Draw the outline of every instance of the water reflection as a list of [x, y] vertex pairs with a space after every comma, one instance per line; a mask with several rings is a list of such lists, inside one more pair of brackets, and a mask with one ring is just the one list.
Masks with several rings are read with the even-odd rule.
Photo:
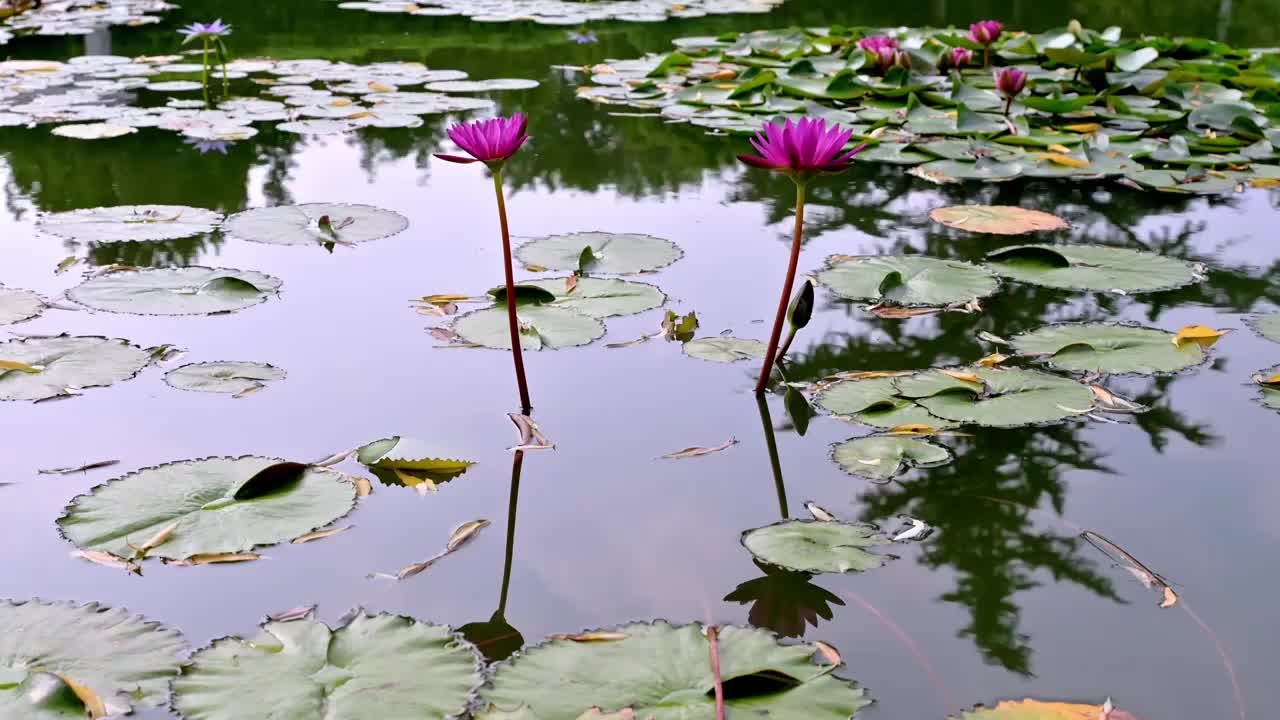
[[522, 647], [525, 641], [520, 631], [508, 623], [505, 616], [514, 554], [516, 523], [520, 482], [525, 451], [516, 451], [513, 455], [508, 508], [504, 563], [498, 607], [488, 620], [465, 624], [458, 629], [461, 634], [476, 646], [488, 661], [495, 662], [508, 658]]

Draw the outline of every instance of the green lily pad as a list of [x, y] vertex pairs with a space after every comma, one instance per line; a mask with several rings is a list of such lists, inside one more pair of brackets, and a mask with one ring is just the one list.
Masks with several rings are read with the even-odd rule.
[[117, 271], [92, 278], [66, 293], [69, 299], [93, 309], [128, 314], [169, 315], [196, 315], [237, 311], [264, 302], [279, 291], [281, 281], [271, 276], [253, 271], [191, 266], [185, 267]]
[[[408, 220], [396, 212], [367, 205], [332, 203], [310, 203], [298, 205], [288, 205], [251, 209], [229, 216], [223, 227], [224, 232], [234, 237], [255, 242], [283, 245], [322, 245], [326, 243], [356, 244], [393, 236], [407, 228]], [[328, 223], [322, 222], [322, 218], [328, 218]]]
[[[598, 232], [581, 232], [535, 239], [520, 245], [515, 251], [516, 258], [525, 265], [539, 266], [558, 271], [582, 271], [592, 274], [628, 274], [658, 270], [680, 259], [684, 254], [677, 245], [669, 240], [641, 234], [621, 234]], [[594, 259], [588, 266], [582, 267], [581, 258], [588, 247]]]
[[666, 301], [666, 295], [656, 287], [642, 283], [617, 279], [606, 279], [582, 277], [576, 278], [572, 290], [568, 290], [570, 278], [559, 278], [525, 281], [524, 285], [532, 285], [548, 291], [555, 297], [549, 306], [569, 310], [597, 318], [635, 314], [659, 307]]
[[766, 352], [766, 345], [758, 340], [727, 337], [717, 337], [713, 338], [699, 338], [683, 343], [682, 349], [685, 355], [698, 359], [716, 362], [730, 363], [748, 359], [763, 359]]
[[1012, 345], [1019, 353], [1043, 357], [1048, 365], [1068, 371], [1149, 375], [1174, 372], [1198, 365], [1205, 361], [1207, 354], [1199, 344], [1192, 342], [1177, 346], [1173, 343], [1174, 333], [1158, 329], [1122, 324], [1099, 323], [1049, 325], [1011, 338]]
[[220, 639], [195, 653], [174, 686], [174, 708], [187, 720], [274, 720], [330, 717], [348, 720], [410, 720], [461, 717], [473, 701], [483, 679], [481, 659], [474, 648], [449, 628], [387, 613], [372, 615], [359, 610], [332, 629], [310, 616], [286, 622], [268, 621], [254, 640], [231, 637]]
[[911, 468], [921, 468], [934, 467], [951, 462], [953, 456], [948, 449], [927, 440], [908, 436], [888, 435], [873, 435], [846, 440], [833, 446], [832, 460], [848, 473], [867, 478], [875, 482], [886, 482]]
[[539, 82], [531, 79], [512, 79], [438, 81], [426, 84], [423, 89], [431, 92], [454, 93], [478, 93], [498, 91], [525, 90], [538, 87]]
[[23, 364], [29, 369], [0, 369], [0, 400], [39, 400], [76, 394], [83, 388], [101, 387], [132, 378], [150, 363], [151, 357], [147, 351], [124, 340], [85, 336], [24, 337], [0, 343], [0, 360]]
[[[521, 344], [524, 350], [556, 349], [589, 344], [604, 335], [605, 327], [599, 319], [566, 309], [549, 305], [521, 305], [518, 310]], [[505, 307], [494, 306], [461, 315], [453, 322], [453, 329], [464, 341], [496, 349], [512, 349], [507, 311]]]
[[844, 298], [891, 303], [907, 306], [939, 306], [967, 303], [995, 292], [999, 282], [990, 271], [970, 263], [919, 256], [904, 256], [875, 255], [871, 256], [832, 256], [826, 268], [817, 274], [816, 281]]
[[36, 317], [45, 309], [45, 304], [37, 294], [28, 290], [0, 287], [0, 326], [16, 323]]
[[[631, 707], [637, 719], [672, 720], [713, 717], [715, 712], [709, 642], [701, 625], [674, 626], [660, 620], [651, 624], [633, 624], [594, 634], [607, 639], [584, 643], [570, 639], [554, 639], [495, 666], [490, 683], [481, 690], [477, 720], [532, 718], [540, 720], [577, 720], [593, 707], [607, 713]], [[832, 673], [832, 666], [815, 664], [816, 644], [780, 644], [774, 634], [762, 629], [720, 626], [717, 643], [722, 682], [726, 688], [743, 687], [741, 694], [726, 694], [726, 715], [738, 718], [771, 718], [775, 720], [848, 720], [869, 703], [861, 689]], [[752, 680], [768, 676], [767, 690]]]
[[935, 429], [954, 427], [954, 423], [933, 415], [909, 398], [900, 397], [896, 383], [897, 377], [873, 377], [860, 379], [845, 379], [834, 383], [816, 397], [816, 404], [840, 418], [882, 429], [888, 429], [905, 425], [925, 425]]
[[872, 552], [866, 548], [891, 544], [891, 540], [872, 526], [832, 521], [787, 520], [744, 532], [741, 539], [742, 543], [759, 562], [791, 570], [815, 573], [835, 573], [862, 572], [880, 567], [896, 557]]
[[211, 232], [221, 223], [223, 215], [215, 211], [193, 207], [169, 205], [137, 205], [84, 209], [49, 214], [39, 217], [36, 225], [39, 230], [57, 236], [85, 242], [157, 241], [183, 238]]
[[175, 388], [182, 390], [231, 394], [240, 394], [260, 386], [264, 383], [283, 380], [286, 375], [285, 371], [268, 364], [249, 362], [216, 361], [189, 364], [170, 370], [164, 377], [165, 382]]
[[1246, 319], [1246, 323], [1259, 335], [1264, 338], [1276, 342], [1280, 342], [1280, 313], [1271, 313], [1252, 317]]
[[0, 716], [25, 720], [71, 720], [87, 717], [86, 708], [69, 686], [69, 681], [90, 690], [100, 699], [110, 716], [127, 715], [134, 707], [155, 708], [166, 704], [170, 680], [177, 675], [187, 645], [180, 633], [121, 609], [106, 608], [94, 603], [82, 605], [60, 602], [0, 600], [0, 671], [5, 679], [0, 685]]
[[997, 274], [1013, 280], [1047, 287], [1104, 292], [1139, 293], [1176, 288], [1204, 280], [1204, 270], [1201, 265], [1144, 251], [1096, 245], [1074, 245], [1021, 245], [1004, 248], [988, 255], [988, 267]]
[[914, 401], [934, 415], [957, 423], [999, 427], [1013, 427], [1052, 423], [1093, 411], [1093, 393], [1088, 387], [1076, 381], [1032, 370], [976, 367], [971, 371], [985, 383], [985, 389], [980, 395], [964, 392], [942, 392], [931, 397], [918, 398]]
[[432, 488], [437, 484], [446, 482], [464, 473], [475, 463], [471, 461], [449, 458], [434, 445], [424, 440], [395, 436], [370, 442], [357, 450], [356, 460], [369, 468], [385, 485]]
[[64, 537], [84, 550], [101, 550], [121, 556], [133, 555], [130, 544], [141, 545], [164, 529], [177, 523], [168, 540], [150, 550], [150, 555], [175, 560], [206, 554], [246, 552], [256, 547], [287, 541], [337, 520], [354, 508], [356, 489], [340, 472], [314, 467], [273, 474], [248, 486], [258, 473], [284, 461], [263, 457], [248, 456], [237, 458], [211, 458], [171, 463], [143, 469], [97, 486], [72, 501], [57, 522]]

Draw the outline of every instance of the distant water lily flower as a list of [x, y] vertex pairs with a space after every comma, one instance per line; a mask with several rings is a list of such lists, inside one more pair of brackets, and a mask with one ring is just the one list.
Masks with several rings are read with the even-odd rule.
[[996, 20], [983, 20], [970, 25], [969, 39], [973, 42], [984, 46], [984, 67], [988, 67], [990, 63], [990, 53], [991, 47], [998, 39], [1002, 33], [1003, 29], [1002, 23]]
[[897, 52], [894, 48], [887, 46], [882, 46], [871, 52], [871, 56], [875, 63], [877, 68], [882, 72], [887, 72], [895, 64], [897, 56]]
[[898, 43], [897, 39], [887, 36], [871, 36], [860, 39], [857, 44], [860, 49], [875, 54], [882, 48], [886, 47], [895, 51], [898, 47]]
[[515, 154], [528, 138], [527, 131], [527, 116], [522, 113], [516, 113], [509, 118], [500, 118], [454, 125], [447, 132], [451, 140], [472, 157], [467, 157], [438, 153], [434, 155], [440, 159], [456, 163], [466, 163], [483, 162], [496, 172], [500, 170], [505, 161]]
[[505, 162], [518, 151], [528, 138], [527, 131], [528, 117], [522, 113], [516, 113], [508, 118], [500, 118], [453, 125], [448, 131], [449, 138], [472, 157], [435, 153], [436, 157], [450, 162], [463, 164], [482, 162], [492, 171], [502, 240], [505, 278], [505, 295], [514, 363], [522, 409], [526, 416], [532, 408], [525, 376], [520, 329], [516, 306], [516, 297], [509, 229], [502, 180], [502, 172]]
[[767, 387], [777, 356], [782, 327], [786, 319], [797, 269], [802, 240], [806, 188], [809, 180], [818, 175], [840, 173], [850, 169], [854, 156], [866, 146], [860, 145], [849, 151], [844, 150], [854, 133], [835, 124], [828, 126], [825, 120], [804, 118], [795, 123], [788, 119], [785, 124], [769, 123], [750, 142], [759, 155], [738, 155], [739, 160], [750, 166], [787, 174], [796, 184], [796, 216], [789, 264], [776, 317], [762, 370], [755, 388], [757, 394], [763, 393]]
[[213, 152], [217, 152], [226, 155], [231, 143], [227, 141], [217, 140], [207, 140], [199, 138], [188, 137], [183, 140], [186, 144], [191, 146], [203, 155]]
[[569, 40], [578, 44], [593, 44], [598, 42], [597, 36], [591, 31], [584, 30], [583, 32], [575, 32], [571, 31], [567, 33]]
[[959, 69], [971, 63], [973, 58], [973, 52], [966, 48], [952, 48], [949, 53], [943, 56], [949, 63], [952, 68]]
[[224, 37], [231, 34], [231, 25], [223, 23], [220, 18], [211, 23], [203, 23], [195, 22], [178, 30], [178, 33], [185, 36], [183, 42], [185, 44], [193, 40], [200, 39], [205, 40]]
[[1013, 68], [1005, 68], [993, 74], [996, 89], [1006, 98], [1005, 115], [1008, 115], [1013, 99], [1022, 92], [1025, 87], [1028, 76], [1026, 72]]

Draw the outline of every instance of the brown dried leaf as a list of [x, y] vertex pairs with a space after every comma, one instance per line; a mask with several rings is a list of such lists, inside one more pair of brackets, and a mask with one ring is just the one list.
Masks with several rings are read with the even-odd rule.
[[314, 613], [316, 606], [313, 605], [309, 606], [299, 606], [286, 611], [269, 615], [269, 619], [276, 622], [289, 622], [308, 618]]
[[571, 294], [578, 285], [578, 279], [577, 275], [571, 275], [567, 277], [565, 282], [566, 294]]
[[519, 444], [507, 450], [513, 451], [555, 449], [555, 444], [549, 441], [541, 431], [538, 424], [527, 415], [516, 413], [509, 413], [508, 416], [516, 427], [520, 435]]
[[625, 633], [614, 631], [595, 631], [591, 632], [572, 634], [553, 634], [548, 637], [553, 640], [565, 640], [577, 642], [610, 642], [624, 640], [629, 636]]
[[712, 447], [690, 447], [661, 456], [665, 459], [679, 459], [703, 456], [723, 451], [739, 442], [735, 438], [731, 438], [720, 445]]
[[84, 706], [85, 711], [91, 720], [96, 720], [107, 717], [108, 712], [104, 702], [92, 689], [63, 674], [57, 674]]
[[1181, 347], [1189, 343], [1195, 343], [1206, 348], [1211, 347], [1221, 337], [1231, 330], [1215, 330], [1202, 325], [1189, 325], [1181, 328], [1171, 340], [1176, 347]]
[[197, 554], [181, 560], [164, 560], [165, 564], [179, 566], [189, 566], [230, 563], [235, 563], [255, 561], [262, 557], [257, 553], [251, 552], [242, 553], [213, 553]]
[[142, 574], [140, 566], [133, 561], [105, 551], [91, 550], [77, 550], [72, 553], [72, 557], [77, 557], [107, 567], [125, 570], [138, 575]]
[[826, 522], [831, 522], [836, 521], [836, 517], [824, 508], [811, 501], [805, 503], [805, 507], [815, 520]]
[[304, 534], [292, 540], [292, 544], [302, 544], [326, 538], [343, 533], [353, 528], [354, 524], [342, 527], [334, 528], [323, 530], [319, 530]]
[[916, 317], [933, 315], [939, 313], [940, 309], [936, 308], [922, 307], [905, 307], [896, 305], [884, 304], [878, 304], [868, 308], [868, 312], [878, 317], [888, 319], [907, 319]]
[[128, 547], [134, 551], [137, 559], [143, 559], [152, 550], [166, 543], [173, 535], [180, 524], [177, 522], [173, 522], [163, 528], [149, 539], [142, 546], [137, 546], [127, 543]]
[[468, 521], [458, 526], [452, 533], [447, 543], [446, 548], [447, 552], [453, 552], [476, 537], [480, 531], [491, 524], [489, 520], [485, 519], [478, 519], [480, 520]]
[[930, 425], [917, 423], [915, 424], [906, 424], [895, 426], [886, 431], [885, 434], [894, 435], [925, 436], [935, 435], [938, 431]]
[[464, 341], [452, 328], [442, 326], [430, 328], [430, 333], [432, 337], [442, 342], [449, 343], [456, 343]]
[[85, 472], [90, 470], [113, 466], [119, 463], [119, 460], [104, 460], [90, 463], [76, 467], [41, 469], [37, 470], [38, 474], [53, 474], [64, 475]]
[[832, 665], [841, 665], [843, 661], [837, 649], [831, 645], [821, 641], [815, 641], [814, 643], [819, 654]]

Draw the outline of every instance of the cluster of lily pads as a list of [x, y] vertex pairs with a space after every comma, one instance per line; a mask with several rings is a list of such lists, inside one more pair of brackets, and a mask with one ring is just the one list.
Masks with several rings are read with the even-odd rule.
[[161, 22], [158, 14], [178, 6], [159, 0], [44, 0], [40, 2], [16, 0], [9, 3], [10, 11], [0, 26], [0, 45], [6, 44], [16, 36], [31, 35], [49, 36], [86, 35], [98, 30], [114, 26], [136, 27]]
[[422, 125], [422, 116], [492, 109], [493, 102], [473, 94], [536, 87], [537, 81], [517, 79], [469, 80], [463, 71], [429, 68], [417, 62], [389, 62], [360, 65], [322, 60], [238, 59], [225, 65], [236, 94], [209, 107], [201, 98], [203, 65], [185, 55], [133, 58], [99, 55], [75, 57], [65, 62], [40, 60], [9, 60], [0, 63], [0, 126], [54, 125], [53, 134], [80, 139], [102, 139], [131, 134], [144, 127], [155, 127], [205, 141], [237, 141], [255, 136], [257, 123], [273, 123], [277, 130], [311, 135], [349, 132], [363, 127], [410, 128]]
[[[1280, 366], [1274, 366], [1260, 371], [1252, 376], [1253, 381], [1259, 388], [1260, 393], [1259, 400], [1267, 407], [1280, 411]], [[1250, 318], [1248, 324], [1257, 334], [1268, 340], [1280, 343], [1280, 313], [1271, 313]]]
[[[1111, 179], [1139, 189], [1174, 192], [1222, 193], [1280, 185], [1280, 131], [1270, 125], [1280, 111], [1280, 54], [1267, 50], [1250, 50], [1200, 38], [1124, 37], [1118, 27], [1099, 32], [1074, 24], [1040, 33], [1006, 32], [990, 46], [993, 64], [1026, 72], [1026, 92], [1020, 90], [1007, 113], [990, 68], [979, 67], [985, 46], [951, 28], [798, 28], [678, 39], [674, 53], [611, 61], [587, 68], [592, 83], [579, 89], [581, 99], [609, 106], [628, 106], [669, 122], [689, 122], [715, 133], [754, 134], [768, 121], [797, 116], [820, 117], [855, 130], [851, 144], [868, 144], [857, 160], [910, 166], [913, 174], [937, 184], [972, 180], [992, 182], [1021, 178]], [[899, 49], [901, 59], [886, 69], [858, 41], [881, 35]], [[976, 51], [958, 68], [950, 59], [955, 48]]]
[[579, 25], [591, 21], [661, 22], [670, 19], [693, 18], [716, 14], [753, 13], [767, 13], [786, 0], [686, 0], [680, 3], [673, 3], [666, 0], [357, 0], [340, 2], [339, 8], [382, 13], [398, 13], [429, 17], [448, 16], [465, 16], [474, 21], [496, 23], [527, 21], [548, 25]]

